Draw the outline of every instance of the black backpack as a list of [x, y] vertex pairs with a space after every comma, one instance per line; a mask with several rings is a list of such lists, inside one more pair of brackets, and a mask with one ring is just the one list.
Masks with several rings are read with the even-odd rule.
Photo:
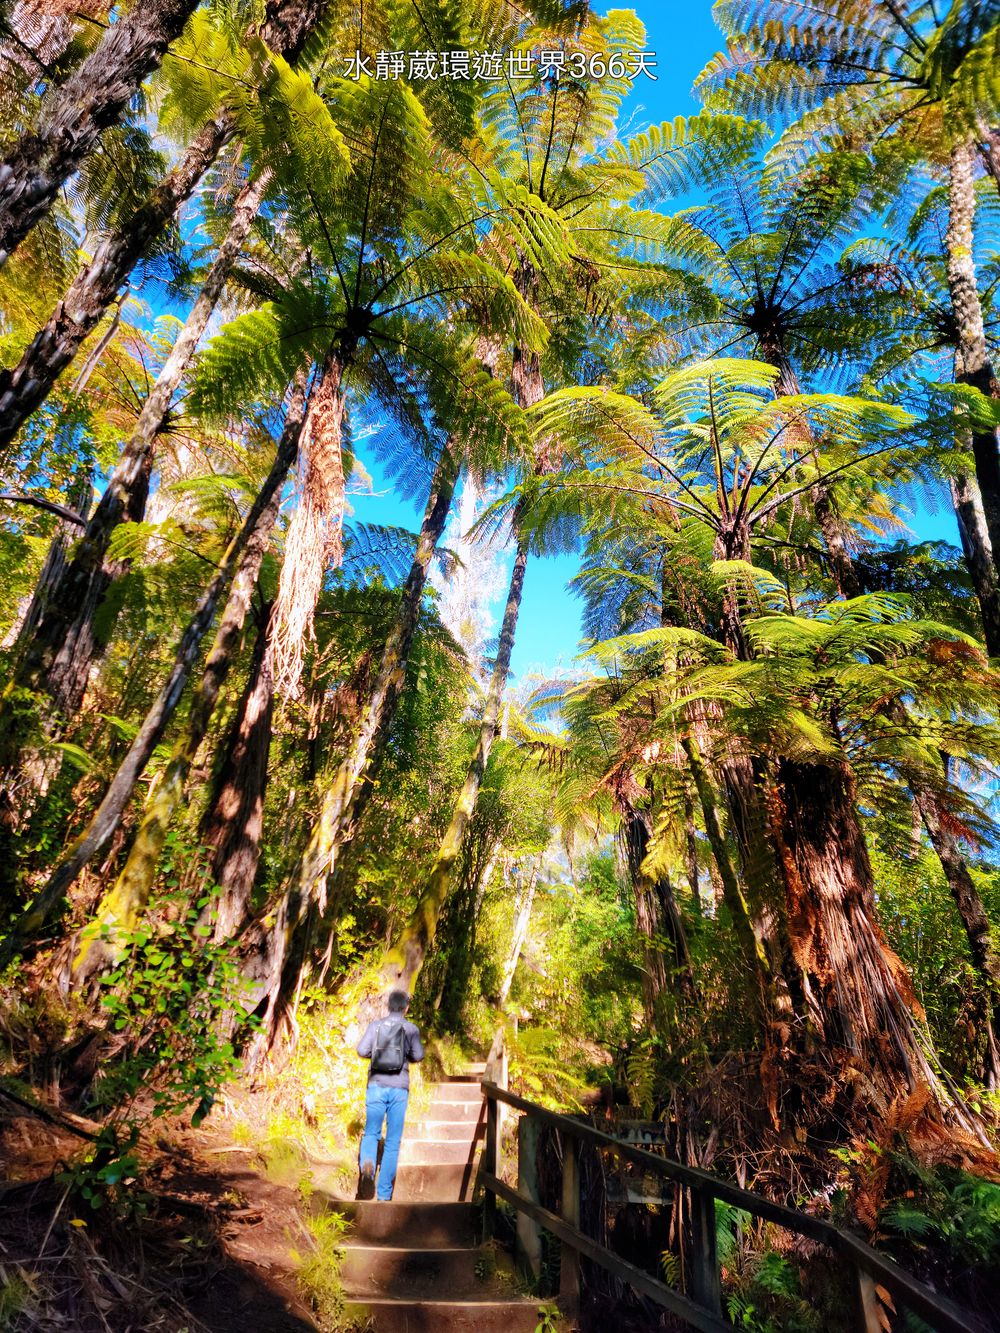
[[381, 1019], [375, 1035], [370, 1062], [371, 1074], [399, 1074], [406, 1064], [406, 1035], [403, 1020], [394, 1018]]

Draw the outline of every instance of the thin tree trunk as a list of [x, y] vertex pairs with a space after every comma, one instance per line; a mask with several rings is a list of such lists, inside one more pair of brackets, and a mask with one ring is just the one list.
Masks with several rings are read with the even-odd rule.
[[67, 556], [74, 542], [79, 541], [81, 525], [85, 530], [93, 497], [93, 485], [89, 476], [81, 476], [74, 487], [70, 497], [75, 518], [64, 517], [56, 528], [33, 591], [24, 609], [24, 615], [13, 629], [8, 642], [14, 649], [15, 661], [27, 650], [58, 588], [68, 566]]
[[[232, 650], [279, 507], [281, 489], [296, 456], [304, 418], [304, 388], [300, 382], [293, 393], [273, 466], [238, 535], [233, 539], [181, 639], [170, 674], [144, 720], [99, 807], [86, 828], [55, 867], [47, 883], [31, 903], [0, 948], [0, 958], [7, 962], [21, 942], [38, 932], [54, 915], [79, 873], [107, 843], [119, 823], [135, 787], [176, 708], [195, 663], [202, 642], [213, 621], [222, 593], [233, 579], [233, 591], [194, 704], [190, 729], [171, 760], [170, 775], [159, 784], [167, 819], [172, 811], [176, 786], [172, 777], [189, 759], [187, 749], [196, 733], [206, 726]], [[149, 813], [148, 837], [155, 839], [162, 816], [159, 806]]]
[[[672, 979], [676, 977], [678, 989], [693, 997], [696, 989], [684, 927], [669, 880], [661, 879], [655, 882], [641, 869], [647, 854], [651, 830], [648, 813], [636, 807], [623, 793], [619, 798], [622, 820], [622, 841], [636, 909], [636, 922], [644, 942], [644, 964], [642, 980], [645, 1018], [651, 1026], [659, 1025], [663, 998], [671, 988]], [[669, 940], [672, 958], [668, 958], [663, 946], [664, 939]]]
[[[49, 319], [26, 350], [15, 370], [0, 373], [0, 458], [9, 450], [16, 434], [31, 413], [46, 399], [61, 371], [65, 369], [127, 279], [136, 262], [143, 257], [193, 191], [224, 145], [233, 138], [236, 128], [233, 116], [223, 110], [199, 132], [181, 159], [123, 227], [102, 238], [91, 261], [78, 274]], [[270, 0], [262, 35], [269, 48], [290, 61], [298, 54], [306, 36], [324, 12], [330, 0]]]
[[508, 999], [522, 951], [527, 938], [538, 879], [538, 870], [537, 865], [532, 873], [527, 889], [523, 891], [517, 905], [511, 937], [511, 945], [504, 967], [498, 998], [499, 1008], [503, 1008]]
[[950, 480], [951, 494], [965, 560], [979, 605], [987, 652], [990, 657], [1000, 656], [1000, 580], [994, 560], [978, 488], [974, 478], [961, 471]]
[[387, 956], [385, 970], [392, 985], [411, 991], [427, 951], [434, 939], [438, 917], [450, 891], [465, 835], [472, 818], [496, 731], [514, 643], [528, 555], [528, 539], [522, 538], [518, 542], [500, 634], [497, 656], [486, 699], [476, 745], [449, 824], [414, 912]]
[[[949, 172], [949, 220], [945, 239], [947, 280], [958, 333], [955, 364], [957, 382], [973, 386], [989, 397], [997, 398], [1000, 394], [988, 354], [973, 255], [975, 202], [973, 169], [975, 144], [970, 140], [956, 144], [952, 151]], [[979, 428], [970, 432], [975, 469], [994, 567], [1000, 562], [1000, 457], [995, 430]]]
[[959, 842], [942, 817], [939, 807], [927, 791], [914, 788], [914, 799], [930, 841], [939, 860], [967, 936], [972, 963], [983, 983], [989, 1007], [982, 1075], [986, 1087], [993, 1091], [1000, 1087], [1000, 1052], [998, 1048], [997, 1022], [1000, 1015], [1000, 958], [993, 944], [991, 927], [984, 905], [967, 866]]
[[[835, 499], [829, 486], [824, 480], [811, 487], [810, 497], [814, 514], [825, 544], [831, 573], [840, 596], [851, 599], [862, 592], [848, 548], [845, 535], [846, 529], [838, 514]], [[780, 337], [761, 338], [760, 352], [778, 370], [772, 386], [777, 397], [800, 395], [803, 390]], [[801, 429], [804, 443], [818, 464], [812, 432], [805, 424]]]
[[269, 761], [274, 698], [273, 679], [266, 650], [270, 608], [262, 615], [247, 681], [224, 747], [224, 759], [214, 796], [201, 822], [202, 843], [213, 849], [212, 878], [222, 893], [206, 912], [206, 921], [212, 924], [215, 943], [221, 943], [236, 936], [250, 918], [252, 895], [259, 861]]
[[105, 895], [86, 931], [72, 969], [78, 985], [117, 954], [113, 937], [133, 927], [146, 907], [170, 823], [182, 803], [188, 775], [208, 731], [221, 689], [239, 646], [239, 639], [280, 510], [282, 487], [298, 451], [298, 430], [285, 437], [263, 490], [267, 497], [249, 528], [215, 638], [194, 696], [186, 729], [175, 744], [169, 760], [147, 795], [140, 824], [125, 864], [114, 887]]
[[146, 76], [158, 67], [169, 44], [179, 36], [198, 0], [144, 0], [108, 27], [94, 52], [43, 100], [36, 129], [25, 133], [0, 164], [0, 266], [15, 248], [50, 211], [61, 187], [69, 180], [96, 145], [102, 131], [116, 123]]
[[[305, 921], [328, 915], [327, 884], [342, 845], [351, 838], [370, 796], [385, 753], [403, 686], [429, 568], [446, 523], [461, 462], [461, 451], [455, 441], [448, 441], [439, 456], [411, 568], [404, 586], [399, 610], [385, 646], [370, 698], [351, 748], [326, 790], [307, 845], [278, 904], [275, 925], [269, 928], [262, 921], [252, 924], [241, 943], [248, 977], [261, 992], [270, 1039], [275, 1039], [287, 1012], [288, 999], [298, 984], [287, 967], [293, 936], [302, 932]], [[251, 1055], [251, 1063], [264, 1053], [258, 1042]]]
[[734, 865], [726, 839], [715, 786], [703, 760], [698, 746], [692, 734], [683, 734], [680, 741], [688, 762], [701, 808], [707, 836], [722, 888], [722, 897], [748, 963], [765, 976], [768, 970], [767, 955], [753, 928], [751, 914]]
[[335, 867], [338, 849], [351, 837], [370, 796], [384, 755], [403, 686], [429, 568], [446, 523], [462, 458], [454, 442], [447, 443], [440, 454], [412, 565], [404, 586], [399, 611], [383, 650], [381, 662], [365, 712], [349, 751], [325, 793], [318, 818], [302, 862], [300, 879], [303, 900], [324, 903], [326, 880]]

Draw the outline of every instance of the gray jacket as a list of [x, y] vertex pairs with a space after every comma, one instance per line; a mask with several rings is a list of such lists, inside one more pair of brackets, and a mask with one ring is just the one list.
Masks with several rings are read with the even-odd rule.
[[406, 1063], [398, 1074], [376, 1073], [369, 1072], [369, 1081], [379, 1086], [405, 1089], [409, 1089], [409, 1079], [408, 1064], [421, 1061], [424, 1057], [419, 1031], [414, 1024], [401, 1015], [387, 1014], [380, 1018], [371, 1021], [356, 1048], [357, 1054], [365, 1058], [370, 1058], [373, 1050], [375, 1037], [379, 1024], [387, 1019], [396, 1019], [403, 1024], [406, 1035], [405, 1049]]

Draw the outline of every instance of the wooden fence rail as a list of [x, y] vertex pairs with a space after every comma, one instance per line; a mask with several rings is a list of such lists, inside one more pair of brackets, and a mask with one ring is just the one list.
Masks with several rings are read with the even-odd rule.
[[[572, 1313], [579, 1296], [579, 1262], [581, 1254], [703, 1333], [721, 1333], [734, 1327], [723, 1317], [721, 1278], [716, 1249], [715, 1200], [721, 1201], [826, 1246], [853, 1271], [858, 1329], [866, 1333], [883, 1333], [877, 1287], [888, 1293], [896, 1307], [909, 1309], [939, 1333], [986, 1333], [981, 1323], [858, 1238], [828, 1222], [768, 1200], [698, 1168], [688, 1166], [621, 1141], [585, 1123], [534, 1104], [489, 1080], [482, 1083], [486, 1104], [486, 1136], [477, 1180], [485, 1192], [485, 1225], [488, 1236], [494, 1234], [497, 1197], [562, 1241], [560, 1301]], [[678, 1291], [610, 1251], [580, 1231], [579, 1144], [603, 1150], [650, 1173], [671, 1180], [686, 1193], [693, 1242], [688, 1295]], [[561, 1135], [564, 1182], [559, 1215], [499, 1178], [499, 1104], [521, 1112], [533, 1126], [549, 1126]], [[536, 1135], [525, 1135], [525, 1142], [537, 1142]]]

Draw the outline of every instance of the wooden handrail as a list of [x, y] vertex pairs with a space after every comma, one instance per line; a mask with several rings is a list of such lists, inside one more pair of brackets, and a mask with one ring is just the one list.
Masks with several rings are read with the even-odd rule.
[[[575, 1227], [526, 1198], [498, 1179], [497, 1144], [487, 1142], [478, 1180], [483, 1188], [531, 1217], [573, 1249], [612, 1272], [699, 1329], [730, 1328], [722, 1319], [718, 1299], [718, 1267], [714, 1252], [714, 1199], [727, 1202], [755, 1216], [823, 1244], [846, 1259], [855, 1270], [861, 1327], [874, 1333], [880, 1330], [875, 1283], [941, 1333], [985, 1333], [984, 1326], [944, 1296], [937, 1293], [855, 1235], [827, 1222], [754, 1194], [701, 1169], [685, 1165], [624, 1142], [588, 1124], [540, 1106], [486, 1080], [482, 1085], [489, 1109], [500, 1101], [569, 1137], [613, 1154], [650, 1172], [671, 1179], [691, 1191], [697, 1238], [712, 1252], [695, 1265], [695, 1291], [693, 1301], [643, 1272], [641, 1284], [633, 1279], [642, 1272], [583, 1235]], [[488, 1114], [488, 1127], [497, 1120]]]

